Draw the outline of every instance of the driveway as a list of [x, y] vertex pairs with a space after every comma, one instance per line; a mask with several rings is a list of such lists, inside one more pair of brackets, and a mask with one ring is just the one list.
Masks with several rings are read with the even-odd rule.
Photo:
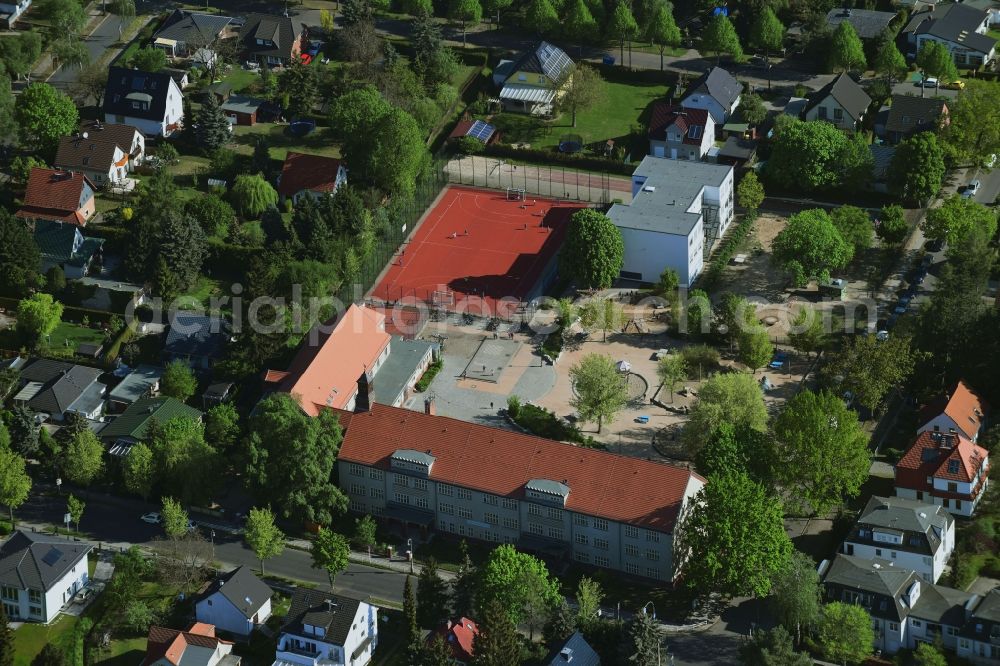
[[[119, 38], [119, 26], [123, 18], [109, 14], [101, 20], [90, 36], [83, 38], [92, 62], [100, 59], [107, 51], [111, 50]], [[80, 67], [75, 66], [71, 67], [61, 67], [46, 81], [51, 85], [57, 88], [66, 89], [76, 83], [79, 78], [81, 71]]]

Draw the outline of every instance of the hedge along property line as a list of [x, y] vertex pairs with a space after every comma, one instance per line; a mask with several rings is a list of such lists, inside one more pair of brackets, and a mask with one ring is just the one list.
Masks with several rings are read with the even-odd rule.
[[415, 391], [420, 392], [424, 392], [442, 368], [443, 365], [441, 360], [436, 360], [428, 366], [419, 380], [415, 383]]
[[434, 152], [435, 146], [439, 147], [445, 134], [445, 130], [453, 128], [455, 124], [453, 117], [460, 104], [468, 104], [471, 99], [467, 99], [470, 91], [487, 78], [482, 75], [482, 70], [489, 63], [489, 53], [487, 52], [470, 64], [478, 68], [469, 75], [459, 88], [457, 98], [449, 108], [442, 115], [443, 120], [432, 130], [425, 144]]
[[105, 363], [109, 364], [113, 363], [120, 353], [121, 347], [132, 340], [135, 336], [138, 325], [138, 319], [134, 318], [129, 320], [119, 333], [116, 336], [105, 352], [104, 359]]
[[[67, 305], [63, 304], [63, 321], [82, 321], [85, 316], [92, 322], [108, 323], [113, 315], [121, 316], [125, 312], [113, 312]], [[16, 312], [20, 300], [7, 297], [0, 297], [0, 306]]]
[[578, 157], [554, 151], [535, 149], [520, 149], [501, 144], [493, 144], [485, 146], [481, 154], [491, 157], [522, 160], [528, 162], [577, 168], [620, 175], [631, 176], [637, 165], [595, 157]]
[[708, 270], [701, 277], [702, 287], [710, 293], [715, 288], [722, 273], [734, 255], [739, 246], [747, 237], [752, 229], [759, 213], [755, 210], [747, 210], [742, 219], [730, 233], [721, 246], [712, 260]]

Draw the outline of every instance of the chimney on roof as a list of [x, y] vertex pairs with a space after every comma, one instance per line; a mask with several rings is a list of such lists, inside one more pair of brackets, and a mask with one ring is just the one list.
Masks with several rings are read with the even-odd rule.
[[560, 651], [560, 657], [562, 662], [571, 662], [573, 659], [573, 649], [566, 647]]
[[450, 619], [446, 621], [446, 628], [447, 630], [451, 630], [453, 626], [453, 623]]
[[433, 398], [426, 398], [424, 401], [424, 413], [428, 415], [435, 415], [436, 412], [434, 403]]
[[327, 612], [333, 612], [337, 609], [337, 604], [331, 599], [325, 599], [325, 605]]

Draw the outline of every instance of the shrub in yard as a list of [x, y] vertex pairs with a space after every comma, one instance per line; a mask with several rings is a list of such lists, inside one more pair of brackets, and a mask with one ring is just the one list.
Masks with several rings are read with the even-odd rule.
[[439, 359], [430, 364], [416, 384], [414, 389], [418, 392], [422, 392], [426, 390], [436, 375], [440, 370], [442, 366], [442, 362]]
[[515, 420], [518, 418], [522, 404], [520, 398], [516, 395], [510, 395], [507, 401], [508, 414]]
[[689, 369], [689, 379], [695, 379], [702, 378], [719, 366], [720, 355], [717, 350], [707, 345], [692, 345], [681, 350], [681, 355], [684, 359]]

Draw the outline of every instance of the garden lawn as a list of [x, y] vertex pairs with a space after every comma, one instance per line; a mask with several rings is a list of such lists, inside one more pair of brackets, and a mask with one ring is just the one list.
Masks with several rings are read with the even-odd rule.
[[68, 652], [71, 640], [72, 632], [79, 618], [64, 615], [60, 615], [51, 625], [44, 625], [33, 623], [26, 623], [14, 632], [14, 666], [29, 666], [31, 662], [47, 643], [52, 643]]
[[80, 325], [62, 321], [51, 335], [48, 342], [48, 346], [52, 348], [64, 347], [68, 341], [69, 346], [77, 347], [82, 343], [101, 344], [104, 340], [104, 336], [103, 332], [97, 329], [87, 328]]
[[655, 100], [666, 99], [669, 89], [666, 84], [622, 83], [603, 81], [596, 102], [591, 108], [577, 114], [577, 127], [571, 127], [571, 114], [566, 112], [552, 122], [548, 130], [533, 147], [541, 148], [556, 147], [564, 134], [579, 134], [586, 145], [611, 139], [620, 140], [628, 135], [634, 126], [645, 127], [648, 122], [647, 110]]
[[[208, 309], [210, 303], [210, 297], [222, 295], [225, 291], [225, 286], [221, 281], [203, 276], [199, 276], [198, 280], [193, 287], [182, 295], [183, 298], [192, 300], [197, 302], [200, 308]], [[180, 304], [181, 309], [194, 309], [193, 304]]]
[[235, 152], [250, 156], [259, 137], [266, 137], [273, 159], [283, 161], [289, 151], [302, 152], [340, 158], [340, 147], [332, 142], [325, 128], [318, 127], [305, 137], [295, 137], [287, 132], [288, 124], [259, 123], [253, 126], [237, 126], [234, 130], [234, 141], [229, 145]]
[[244, 69], [234, 65], [232, 70], [222, 78], [222, 81], [228, 83], [231, 87], [232, 92], [240, 92], [248, 87], [259, 78], [258, 72]]

